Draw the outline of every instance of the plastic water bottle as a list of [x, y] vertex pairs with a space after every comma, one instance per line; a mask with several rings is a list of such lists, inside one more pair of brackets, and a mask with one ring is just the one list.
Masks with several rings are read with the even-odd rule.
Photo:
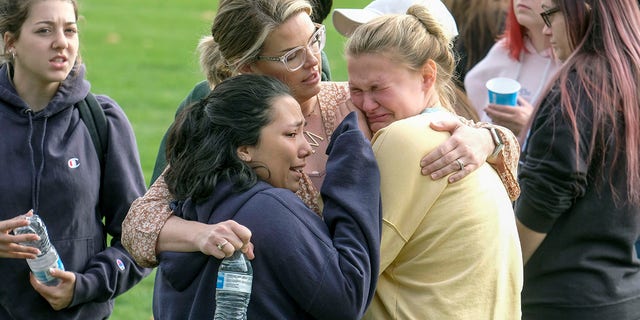
[[40, 250], [40, 254], [34, 259], [26, 259], [31, 270], [38, 281], [48, 286], [56, 286], [60, 281], [59, 279], [52, 276], [49, 271], [53, 267], [64, 271], [64, 266], [55, 248], [50, 242], [46, 227], [40, 217], [34, 214], [35, 215], [26, 218], [30, 223], [29, 225], [14, 229], [14, 234], [18, 235], [23, 234], [28, 234], [33, 233], [38, 235], [41, 240], [20, 243], [23, 245], [33, 247]]
[[253, 276], [253, 272], [251, 264], [247, 257], [240, 251], [236, 251], [233, 255], [224, 259], [219, 267], [216, 285], [216, 306], [214, 320], [243, 320], [247, 319], [247, 308], [249, 303], [251, 292]]

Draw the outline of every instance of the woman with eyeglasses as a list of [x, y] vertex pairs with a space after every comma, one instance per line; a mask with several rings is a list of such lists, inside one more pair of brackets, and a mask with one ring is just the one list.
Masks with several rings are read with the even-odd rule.
[[564, 62], [557, 75], [552, 80], [533, 118], [521, 161], [519, 176], [522, 193], [515, 207], [524, 261], [523, 319], [621, 319], [640, 319], [640, 262], [633, 246], [640, 235], [640, 38], [640, 12], [636, 0], [542, 0], [542, 17], [545, 23], [544, 33], [550, 40], [555, 55]]

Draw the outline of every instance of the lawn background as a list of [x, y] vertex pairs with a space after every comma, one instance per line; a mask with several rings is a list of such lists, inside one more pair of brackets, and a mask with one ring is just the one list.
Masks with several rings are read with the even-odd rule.
[[[100, 94], [106, 94], [115, 99], [125, 111], [135, 131], [144, 174], [148, 182], [151, 176], [160, 140], [173, 119], [176, 108], [195, 84], [204, 78], [199, 69], [195, 48], [200, 37], [209, 33], [211, 22], [215, 14], [218, 1], [206, 0], [79, 0], [81, 19], [80, 23], [81, 53], [87, 66], [87, 76], [92, 84], [92, 92]], [[111, 318], [116, 320], [151, 319], [152, 315], [151, 308], [154, 273], [131, 290], [117, 298], [114, 312]], [[333, 80], [342, 81], [347, 79], [346, 66], [343, 56], [344, 38], [334, 30], [330, 16], [326, 21], [328, 42], [325, 50], [330, 60]], [[370, 0], [334, 0], [334, 8], [360, 8], [368, 4]]]

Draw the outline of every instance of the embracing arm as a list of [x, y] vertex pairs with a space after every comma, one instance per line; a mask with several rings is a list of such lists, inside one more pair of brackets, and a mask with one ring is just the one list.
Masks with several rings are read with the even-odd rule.
[[[225, 221], [211, 225], [195, 221], [189, 221], [173, 215], [170, 206], [171, 196], [163, 176], [161, 174], [144, 196], [134, 201], [123, 224], [123, 243], [140, 265], [154, 267], [158, 265], [156, 254], [163, 251], [193, 252], [197, 251], [220, 258], [231, 255], [237, 249], [242, 249], [249, 257], [253, 259], [253, 247], [250, 242], [251, 232], [245, 227], [231, 220]], [[226, 241], [230, 244], [218, 249], [218, 245]]]
[[[169, 129], [162, 138], [153, 171], [150, 188], [144, 197], [137, 199], [132, 205], [123, 225], [123, 243], [140, 265], [154, 267], [158, 265], [156, 257], [156, 245], [160, 231], [172, 214], [169, 204], [172, 198], [161, 174], [166, 170], [167, 163], [166, 156], [166, 141]], [[186, 107], [204, 97], [211, 89], [207, 81], [200, 81], [179, 105], [176, 111], [176, 116]]]
[[172, 215], [166, 222], [160, 231], [156, 248], [157, 252], [169, 251], [186, 252], [200, 252], [221, 259], [226, 256], [230, 256], [237, 250], [242, 250], [250, 259], [254, 259], [253, 246], [250, 241], [251, 237], [251, 231], [247, 228], [232, 220], [228, 220], [215, 224], [207, 224], [183, 219]]
[[164, 179], [163, 175], [160, 176], [151, 186], [144, 196], [137, 199], [133, 202], [126, 217], [123, 222], [123, 227], [122, 242], [125, 247], [131, 254], [139, 265], [149, 267], [154, 267], [158, 265], [156, 257], [156, 246], [161, 229], [172, 215], [172, 211], [169, 205], [171, 197]]
[[[328, 148], [327, 174], [321, 190], [324, 202], [323, 221], [314, 216], [316, 223], [307, 218], [299, 220], [298, 215], [309, 216], [308, 210], [300, 203], [281, 201], [278, 205], [282, 209], [272, 209], [268, 219], [268, 232], [256, 233], [256, 243], [260, 243], [261, 255], [270, 257], [267, 261], [276, 271], [286, 264], [287, 272], [278, 272], [279, 281], [285, 285], [289, 295], [307, 312], [317, 319], [360, 319], [373, 297], [378, 276], [380, 232], [380, 178], [377, 165], [369, 142], [357, 128], [354, 114], [350, 114], [332, 135], [332, 141]], [[248, 203], [243, 210], [253, 212], [265, 209], [264, 205], [248, 208]], [[246, 222], [258, 228], [265, 228], [264, 224], [257, 221]], [[284, 213], [290, 210], [293, 214], [274, 214], [273, 212]], [[286, 245], [289, 250], [281, 250]]]
[[[438, 179], [447, 175], [453, 173], [449, 178], [449, 182], [458, 181], [475, 170], [486, 161], [497, 171], [512, 201], [519, 196], [520, 190], [517, 180], [517, 169], [520, 152], [520, 146], [514, 134], [506, 128], [486, 123], [475, 123], [459, 118], [434, 122], [430, 125], [432, 129], [440, 131], [449, 131], [453, 135], [436, 149], [425, 156], [420, 163], [423, 175], [430, 175], [433, 180]], [[504, 145], [495, 157], [490, 157], [497, 147], [491, 132], [487, 128], [494, 128], [496, 133]], [[460, 170], [457, 158], [463, 163], [464, 169]]]
[[[476, 123], [475, 125], [487, 132], [492, 134], [490, 129], [493, 128], [499, 139], [503, 144], [502, 148], [493, 156], [490, 155], [486, 160], [496, 171], [506, 189], [511, 201], [515, 201], [520, 196], [520, 189], [517, 178], [519, 161], [521, 148], [516, 136], [509, 129], [499, 126], [487, 123]], [[495, 142], [495, 138], [490, 136], [491, 146], [492, 146], [491, 153], [496, 152], [497, 146]]]
[[[325, 270], [327, 277], [341, 276], [334, 281], [328, 279], [321, 284], [321, 289], [326, 290], [324, 296], [334, 296], [333, 299], [318, 300], [312, 307], [314, 312], [326, 319], [353, 318], [361, 318], [372, 299], [375, 291], [380, 260], [380, 235], [381, 221], [380, 176], [377, 164], [369, 141], [358, 128], [356, 114], [351, 112], [334, 132], [327, 150], [329, 157], [327, 163], [327, 173], [321, 191], [324, 202], [323, 216], [332, 238], [336, 254]], [[344, 314], [338, 311], [332, 316], [326, 310], [336, 308], [341, 303], [345, 305]], [[346, 317], [347, 310], [352, 310], [354, 316]], [[343, 292], [342, 297], [333, 293]]]
[[366, 118], [362, 111], [356, 107], [353, 103], [351, 99], [348, 99], [344, 105], [339, 106], [343, 114], [348, 114], [354, 112], [357, 116], [358, 126], [366, 138], [370, 140], [372, 136], [371, 130], [369, 129]]

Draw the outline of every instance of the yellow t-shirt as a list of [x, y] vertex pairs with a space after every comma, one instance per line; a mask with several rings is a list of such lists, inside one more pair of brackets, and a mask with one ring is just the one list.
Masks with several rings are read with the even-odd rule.
[[521, 319], [520, 296], [523, 280], [522, 258], [512, 205], [498, 174], [487, 163], [460, 181], [449, 185], [446, 177], [436, 181], [420, 174], [420, 159], [447, 139], [449, 133], [437, 132], [429, 128], [429, 123], [449, 114], [444, 111], [424, 114], [398, 121], [377, 132], [372, 141], [381, 174], [381, 185], [383, 221], [380, 274], [374, 299], [364, 319]]

